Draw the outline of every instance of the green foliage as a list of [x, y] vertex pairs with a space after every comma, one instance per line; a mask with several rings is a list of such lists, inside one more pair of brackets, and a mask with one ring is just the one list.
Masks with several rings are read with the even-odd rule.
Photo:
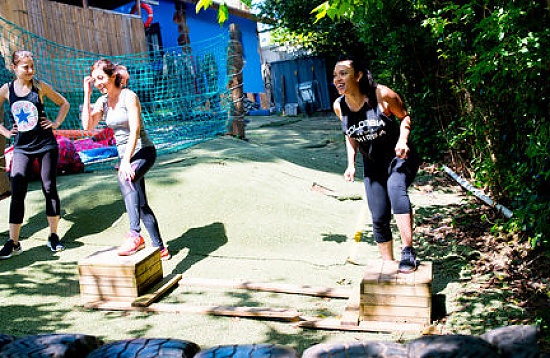
[[[218, 5], [218, 12], [217, 19], [219, 24], [225, 23], [229, 18], [229, 9], [227, 5], [224, 0], [221, 0]], [[198, 0], [195, 7], [197, 14], [202, 9], [206, 10], [213, 5], [213, 0]], [[252, 7], [252, 0], [239, 0], [244, 4], [250, 8]]]
[[550, 138], [548, 131], [548, 86], [545, 82], [549, 74], [548, 61], [548, 10], [543, 5], [528, 1], [487, 3], [478, 1], [472, 1], [461, 5], [453, 3], [429, 11], [423, 25], [430, 28], [438, 47], [439, 61], [448, 64], [447, 76], [453, 78], [452, 87], [458, 107], [457, 118], [461, 124], [451, 126], [451, 150], [469, 170], [478, 185], [489, 189], [493, 196], [514, 210], [515, 218], [508, 224], [507, 229], [520, 231], [530, 237], [533, 244], [547, 244], [548, 226], [546, 218], [550, 213], [548, 202], [549, 197], [543, 194], [543, 188], [548, 186]]
[[274, 20], [273, 29], [273, 39], [276, 44], [289, 46], [300, 49], [304, 53], [309, 53], [321, 56], [335, 57], [344, 48], [351, 46], [356, 46], [359, 44], [357, 32], [358, 28], [348, 21], [343, 20], [338, 22], [332, 21], [328, 18], [324, 18], [317, 21], [313, 21], [312, 11], [323, 3], [321, 0], [313, 0], [309, 1], [297, 0], [265, 0], [258, 6], [261, 16], [267, 18]]
[[453, 164], [471, 177], [478, 186], [487, 189], [493, 197], [514, 211], [514, 219], [498, 224], [503, 230], [520, 233], [534, 245], [549, 247], [550, 185], [550, 138], [548, 85], [550, 48], [549, 8], [542, 2], [524, 0], [514, 1], [418, 1], [396, 0], [387, 1], [333, 0], [320, 4], [315, 10], [317, 22], [325, 16], [336, 20], [344, 18], [361, 28], [360, 39], [366, 48], [364, 55], [371, 60], [371, 68], [379, 82], [390, 85], [404, 96], [414, 115], [414, 138], [426, 159], [439, 160], [448, 157]]

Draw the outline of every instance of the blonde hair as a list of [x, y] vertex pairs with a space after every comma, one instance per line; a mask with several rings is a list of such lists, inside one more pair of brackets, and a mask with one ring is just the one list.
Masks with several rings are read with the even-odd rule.
[[12, 63], [13, 65], [17, 65], [23, 58], [27, 58], [28, 57], [32, 59], [33, 59], [33, 53], [29, 51], [23, 50], [18, 50], [20, 51], [15, 51], [12, 55]]
[[[29, 58], [33, 60], [34, 62], [34, 56], [32, 52], [25, 50], [19, 50], [12, 53], [12, 65], [15, 66], [23, 59], [25, 58]], [[40, 82], [40, 81], [33, 76], [32, 82], [33, 86], [37, 88], [39, 92], [39, 94], [41, 89]]]

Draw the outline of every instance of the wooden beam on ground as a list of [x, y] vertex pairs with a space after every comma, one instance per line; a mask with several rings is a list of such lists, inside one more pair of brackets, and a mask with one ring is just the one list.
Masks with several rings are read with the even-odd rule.
[[252, 290], [282, 293], [299, 294], [319, 297], [338, 298], [346, 299], [350, 297], [351, 291], [348, 289], [313, 287], [306, 285], [278, 284], [274, 283], [265, 283], [245, 281], [237, 281], [216, 279], [198, 278], [187, 278], [182, 279], [179, 283], [180, 286], [186, 285], [191, 286], [215, 287]]
[[301, 313], [294, 310], [275, 308], [247, 307], [237, 306], [217, 306], [209, 305], [202, 306], [173, 303], [153, 303], [148, 306], [133, 306], [131, 302], [105, 301], [97, 301], [95, 302], [89, 302], [84, 304], [84, 308], [111, 311], [126, 311], [176, 313], [184, 313], [238, 317], [255, 318], [274, 319], [295, 322], [300, 320]]
[[372, 332], [414, 332], [419, 333], [423, 331], [424, 326], [420, 324], [408, 323], [387, 322], [375, 321], [362, 321], [357, 325], [349, 325], [343, 324], [338, 318], [327, 318], [325, 319], [309, 319], [296, 323], [296, 326], [303, 328], [327, 330], [355, 331]]
[[360, 290], [355, 290], [348, 300], [344, 311], [341, 317], [340, 322], [341, 325], [350, 326], [358, 326], [360, 322]]
[[132, 302], [132, 306], [139, 307], [146, 307], [148, 306], [160, 298], [160, 297], [181, 280], [182, 276], [181, 274], [173, 274], [167, 276], [160, 282], [152, 288], [151, 292], [147, 294], [138, 297]]

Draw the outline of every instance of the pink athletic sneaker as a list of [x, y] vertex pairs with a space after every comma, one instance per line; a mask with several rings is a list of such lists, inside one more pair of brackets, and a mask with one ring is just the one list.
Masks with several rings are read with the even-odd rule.
[[128, 256], [134, 254], [145, 247], [145, 243], [143, 238], [141, 235], [137, 236], [133, 236], [130, 234], [128, 234], [126, 239], [123, 244], [119, 247], [118, 251], [118, 255], [123, 256]]
[[161, 250], [160, 251], [160, 256], [161, 260], [165, 261], [170, 259], [171, 257], [171, 255], [166, 247], [165, 247]]

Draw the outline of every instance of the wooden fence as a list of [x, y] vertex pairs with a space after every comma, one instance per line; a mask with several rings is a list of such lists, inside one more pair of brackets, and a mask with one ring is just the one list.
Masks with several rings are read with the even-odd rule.
[[[147, 51], [147, 46], [142, 18], [136, 15], [115, 13], [111, 11], [94, 8], [85, 8], [44, 0], [0, 0], [0, 16], [43, 38], [74, 49], [89, 52], [110, 56], [144, 52]], [[5, 54], [12, 52], [17, 49], [3, 49]]]

